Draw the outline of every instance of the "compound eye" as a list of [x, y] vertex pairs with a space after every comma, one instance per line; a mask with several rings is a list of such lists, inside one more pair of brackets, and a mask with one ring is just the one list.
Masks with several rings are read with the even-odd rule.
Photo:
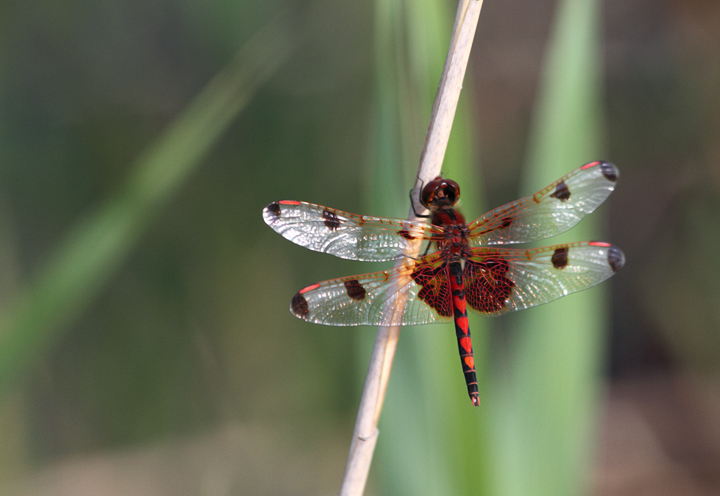
[[433, 202], [435, 198], [436, 192], [443, 187], [444, 180], [439, 176], [434, 179], [426, 184], [423, 188], [420, 197], [420, 201], [423, 206], [429, 209]]
[[460, 192], [459, 189], [459, 185], [454, 181], [448, 179], [445, 180], [443, 185], [445, 196], [447, 200], [451, 205], [455, 205], [459, 199]]

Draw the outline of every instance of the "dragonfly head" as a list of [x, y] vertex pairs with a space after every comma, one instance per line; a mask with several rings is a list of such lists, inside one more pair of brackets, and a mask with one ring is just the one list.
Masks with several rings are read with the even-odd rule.
[[455, 206], [459, 199], [460, 192], [458, 184], [454, 181], [438, 176], [424, 186], [420, 196], [420, 203], [430, 210], [433, 210]]

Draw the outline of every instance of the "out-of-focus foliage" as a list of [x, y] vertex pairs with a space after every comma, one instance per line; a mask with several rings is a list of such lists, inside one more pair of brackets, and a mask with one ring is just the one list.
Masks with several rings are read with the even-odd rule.
[[[496, 474], [496, 493], [504, 495], [573, 495], [586, 493], [594, 452], [593, 448], [599, 388], [600, 365], [605, 349], [604, 345], [608, 311], [606, 294], [609, 285], [604, 284], [577, 295], [572, 295], [550, 304], [530, 309], [508, 319], [509, 346], [495, 357], [492, 395], [494, 450], [499, 455], [492, 458]], [[600, 104], [602, 88], [602, 69], [600, 65], [601, 1], [559, 1], [547, 49], [529, 140], [527, 164], [521, 183], [527, 195], [569, 172], [570, 168], [598, 159], [602, 148], [603, 114]], [[601, 239], [601, 208], [568, 232], [556, 237], [533, 243], [533, 246], [546, 246], [572, 241]]]
[[134, 247], [139, 236], [172, 196], [186, 182], [187, 178], [254, 94], [258, 86], [270, 76], [291, 51], [291, 45], [284, 32], [290, 27], [283, 21], [276, 20], [250, 41], [222, 71], [208, 85], [156, 142], [138, 158], [126, 181], [100, 206], [88, 214], [67, 234], [35, 276], [10, 301], [0, 332], [0, 395], [12, 388], [12, 384], [30, 364], [34, 356], [54, 342], [52, 334], [86, 309], [88, 299], [93, 297]]
[[[339, 486], [369, 349], [360, 336], [374, 331], [327, 328], [298, 322], [285, 310], [296, 289], [318, 280], [381, 268], [310, 252], [282, 240], [261, 221], [262, 206], [279, 199], [300, 199], [373, 215], [405, 215], [411, 172], [419, 153], [455, 5], [436, 2], [380, 2], [280, 1], [22, 2], [11, 0], [0, 4], [0, 321], [7, 322], [19, 295], [41, 277], [70, 237], [122, 192], [143, 160], [240, 48], [279, 15], [287, 16], [293, 53], [254, 94], [234, 122], [213, 121], [219, 141], [205, 150], [188, 137], [175, 166], [194, 157], [195, 169], [167, 198], [126, 217], [134, 228], [121, 256], [102, 267], [103, 278], [54, 287], [57, 298], [30, 315], [36, 323], [53, 304], [71, 317], [25, 339], [38, 340], [39, 347], [0, 350], [0, 370], [23, 362], [0, 406], [0, 491], [4, 494], [76, 494], [92, 480], [95, 494], [333, 494]], [[719, 6], [715, 1], [655, 2], [632, 0], [604, 2], [601, 64], [605, 90], [597, 102], [606, 123], [604, 156], [619, 166], [622, 175], [616, 191], [597, 216], [606, 238], [624, 249], [629, 263], [607, 286], [612, 314], [603, 317], [611, 328], [607, 358], [610, 395], [597, 443], [609, 460], [624, 460], [620, 467], [599, 463], [589, 481], [602, 494], [624, 494], [621, 479], [661, 494], [690, 494], [689, 486], [716, 492], [720, 438], [713, 428], [720, 350], [717, 321], [720, 181]], [[368, 493], [392, 494], [392, 487], [418, 488], [421, 493], [475, 494], [515, 482], [516, 473], [489, 470], [489, 460], [501, 457], [488, 436], [499, 434], [486, 417], [505, 400], [485, 387], [482, 407], [473, 410], [465, 396], [451, 328], [404, 329]], [[464, 132], [447, 165], [465, 162], [462, 171], [447, 169], [448, 176], [462, 180], [464, 213], [470, 217], [545, 185], [539, 178], [520, 179], [549, 34], [555, 23], [556, 2], [485, 1], [460, 111]], [[494, 375], [513, 364], [500, 359], [513, 343], [509, 319], [496, 319], [491, 337], [472, 323], [476, 350]], [[389, 181], [378, 181], [371, 170], [394, 162], [405, 168]], [[549, 370], [554, 355], [541, 353], [524, 377]], [[393, 87], [397, 101], [383, 99], [382, 77], [411, 83]], [[533, 440], [516, 429], [512, 447], [521, 449]], [[90, 288], [72, 309], [64, 306], [84, 284]], [[77, 259], [78, 266], [98, 255], [99, 243]], [[593, 435], [580, 441], [584, 453], [594, 452]], [[387, 135], [401, 119], [406, 127], [402, 136]], [[578, 165], [558, 156], [559, 166], [567, 172]]]

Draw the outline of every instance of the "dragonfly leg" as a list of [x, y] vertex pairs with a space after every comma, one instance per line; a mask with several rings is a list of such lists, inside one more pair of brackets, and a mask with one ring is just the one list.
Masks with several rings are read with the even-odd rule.
[[[415, 208], [415, 203], [413, 197], [414, 188], [409, 191], [409, 197], [411, 205], [411, 207], [415, 216], [419, 218], [428, 218], [431, 216], [428, 214], [426, 215], [417, 213], [416, 209]], [[422, 191], [423, 186], [423, 182], [421, 180], [420, 191]]]

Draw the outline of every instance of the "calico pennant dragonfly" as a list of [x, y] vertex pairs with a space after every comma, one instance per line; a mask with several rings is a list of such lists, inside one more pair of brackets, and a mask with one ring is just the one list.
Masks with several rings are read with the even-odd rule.
[[[621, 250], [606, 242], [577, 242], [535, 249], [512, 249], [496, 246], [528, 242], [557, 235], [573, 227], [586, 215], [594, 211], [613, 191], [620, 173], [612, 163], [597, 161], [582, 166], [533, 195], [512, 202], [491, 211], [468, 224], [456, 207], [460, 193], [458, 183], [439, 176], [425, 185], [418, 200], [430, 213], [431, 222], [363, 216], [304, 202], [284, 200], [271, 203], [262, 211], [265, 222], [285, 238], [299, 245], [346, 259], [368, 261], [384, 261], [402, 258], [410, 243], [426, 243], [424, 254], [390, 270], [329, 280], [304, 287], [291, 299], [290, 310], [294, 315], [309, 322], [340, 326], [363, 325], [409, 325], [454, 321], [463, 371], [472, 404], [478, 406], [479, 397], [466, 307], [483, 315], [498, 315], [550, 302], [563, 296], [589, 288], [607, 279], [623, 267], [625, 259]], [[404, 311], [387, 312], [388, 304], [404, 299]]]

